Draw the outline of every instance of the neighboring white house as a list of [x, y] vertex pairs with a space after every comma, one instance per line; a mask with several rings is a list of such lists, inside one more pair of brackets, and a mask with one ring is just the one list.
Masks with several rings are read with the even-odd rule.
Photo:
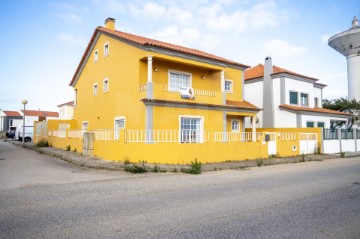
[[[48, 111], [34, 110], [26, 110], [25, 113], [25, 125], [33, 126], [34, 125], [34, 121], [46, 121], [49, 119], [58, 119], [59, 117], [59, 113], [57, 112]], [[19, 112], [22, 117], [24, 116], [24, 110], [20, 110]]]
[[59, 109], [59, 118], [62, 119], [73, 119], [74, 113], [74, 101], [71, 101], [57, 106]]
[[[244, 74], [244, 89], [245, 99], [251, 102], [258, 107], [264, 109], [257, 116], [257, 127], [262, 128], [290, 128], [317, 127], [330, 128], [331, 121], [347, 121], [350, 115], [346, 113], [326, 109], [322, 108], [322, 90], [326, 85], [318, 83], [318, 79], [306, 76], [272, 65], [271, 57], [265, 57], [265, 65], [260, 64], [254, 67], [247, 69]], [[245, 122], [245, 127], [251, 127], [251, 119], [247, 118]]]

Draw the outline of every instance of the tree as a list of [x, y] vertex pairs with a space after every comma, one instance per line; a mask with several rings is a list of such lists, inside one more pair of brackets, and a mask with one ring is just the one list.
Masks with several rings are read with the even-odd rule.
[[342, 121], [334, 122], [334, 126], [333, 124], [332, 127], [339, 127], [345, 124], [348, 130], [352, 128], [354, 124], [359, 125], [360, 125], [360, 102], [355, 99], [350, 100], [341, 97], [340, 99], [336, 99], [330, 100], [324, 99], [323, 102], [323, 108], [334, 110], [342, 112], [350, 113], [351, 115], [350, 119], [346, 122]]

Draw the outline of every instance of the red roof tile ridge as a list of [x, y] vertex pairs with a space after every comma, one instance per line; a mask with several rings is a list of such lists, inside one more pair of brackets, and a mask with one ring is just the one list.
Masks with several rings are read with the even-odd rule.
[[280, 108], [285, 108], [297, 111], [305, 111], [314, 112], [325, 113], [329, 113], [343, 115], [350, 116], [351, 114], [344, 112], [337, 111], [324, 108], [320, 107], [313, 107], [315, 108], [309, 107], [296, 106], [285, 104], [279, 105]]

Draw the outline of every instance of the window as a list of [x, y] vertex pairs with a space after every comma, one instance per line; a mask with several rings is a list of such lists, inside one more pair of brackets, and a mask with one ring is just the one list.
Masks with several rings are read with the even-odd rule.
[[106, 77], [103, 81], [103, 92], [107, 92], [109, 89], [109, 79], [107, 78]]
[[104, 57], [108, 55], [109, 55], [109, 42], [106, 42], [104, 45]]
[[94, 52], [94, 62], [97, 62], [98, 60], [98, 52], [97, 48]]
[[203, 119], [202, 117], [194, 117], [188, 116], [190, 117], [180, 117], [180, 141], [183, 143], [199, 143], [203, 141], [202, 137]]
[[314, 127], [314, 122], [310, 121], [309, 121], [307, 122], [306, 123], [306, 127], [310, 128]]
[[318, 107], [318, 98], [316, 96], [314, 99], [314, 107]]
[[119, 139], [120, 137], [120, 129], [125, 129], [125, 119], [126, 121], [125, 117], [121, 116], [122, 117], [116, 117], [114, 120], [114, 139]]
[[94, 83], [93, 88], [93, 94], [94, 96], [98, 95], [98, 84], [96, 83]]
[[290, 95], [290, 104], [298, 105], [298, 92], [292, 92], [291, 90]]
[[233, 90], [233, 81], [229, 80], [225, 80], [225, 84], [224, 88], [225, 92], [231, 92], [232, 94]]
[[235, 119], [231, 120], [231, 131], [234, 132], [239, 132], [240, 130], [240, 121]]
[[182, 88], [191, 88], [191, 74], [184, 73], [171, 71], [169, 73], [169, 81], [168, 90], [171, 91], [179, 91], [181, 87]]
[[302, 93], [301, 94], [301, 105], [304, 106], [308, 106], [308, 94]]
[[317, 122], [317, 127], [321, 128], [325, 128], [325, 123], [323, 122]]

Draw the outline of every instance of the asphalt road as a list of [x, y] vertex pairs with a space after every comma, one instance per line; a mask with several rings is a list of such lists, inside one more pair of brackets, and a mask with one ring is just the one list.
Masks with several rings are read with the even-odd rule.
[[53, 158], [0, 141], [0, 238], [353, 238], [360, 239], [360, 158], [333, 159], [320, 162], [311, 162], [252, 168], [246, 171], [236, 170], [228, 170], [204, 173], [200, 175], [174, 174], [153, 174], [133, 175], [122, 172], [109, 172], [83, 169], [68, 164]]

